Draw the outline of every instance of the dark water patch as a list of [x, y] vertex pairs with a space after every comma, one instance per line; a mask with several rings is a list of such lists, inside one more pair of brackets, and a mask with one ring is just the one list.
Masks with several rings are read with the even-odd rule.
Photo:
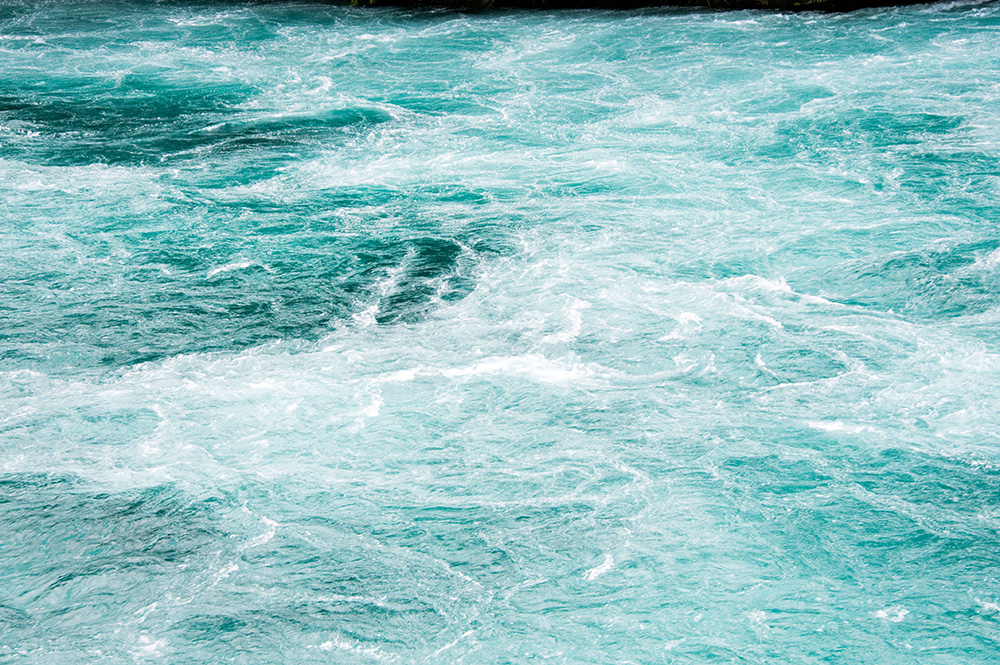
[[102, 364], [126, 365], [184, 353], [240, 349], [279, 339], [311, 339], [351, 321], [351, 317], [374, 304], [378, 323], [414, 322], [430, 314], [438, 304], [462, 298], [474, 288], [473, 269], [488, 253], [492, 240], [474, 235], [468, 238], [477, 250], [465, 244], [462, 234], [450, 236], [378, 237], [287, 227], [282, 235], [270, 224], [265, 224], [266, 235], [235, 238], [228, 234], [177, 233], [121, 235], [128, 255], [106, 257], [98, 248], [91, 264], [99, 273], [84, 279], [73, 265], [60, 266], [64, 273], [48, 279], [45, 290], [39, 291], [32, 277], [5, 282], [5, 301], [14, 304], [1, 313], [0, 352], [6, 360], [41, 361], [54, 344], [74, 344], [79, 350], [90, 349], [79, 361], [85, 363], [96, 354]]
[[753, 115], [760, 115], [767, 116], [773, 114], [791, 113], [800, 111], [805, 104], [819, 100], [828, 99], [836, 96], [835, 92], [826, 87], [817, 85], [787, 84], [776, 90], [769, 90], [767, 96], [747, 100], [736, 106], [740, 111]]
[[869, 137], [874, 147], [882, 147], [922, 143], [935, 136], [946, 136], [961, 127], [964, 121], [962, 117], [925, 113], [905, 113], [882, 111], [863, 115], [850, 113], [838, 123], [834, 123], [835, 128], [832, 133], [853, 134], [859, 132], [863, 135]]
[[167, 576], [205, 554], [207, 548], [225, 536], [215, 517], [216, 500], [196, 500], [169, 486], [113, 492], [102, 491], [72, 477], [10, 474], [0, 478], [0, 539], [8, 556], [0, 560], [0, 602], [40, 618], [89, 607], [95, 612], [103, 612], [104, 596], [157, 576]]
[[[343, 645], [357, 645], [359, 654], [378, 644], [378, 653], [425, 649], [431, 635], [454, 633], [453, 639], [468, 627], [463, 615], [475, 616], [481, 590], [477, 583], [451, 569], [447, 564], [373, 529], [382, 518], [377, 510], [368, 514], [372, 521], [355, 529], [339, 518], [353, 515], [348, 506], [358, 497], [331, 492], [317, 502], [297, 499], [280, 518], [281, 526], [269, 541], [239, 554], [239, 570], [217, 588], [207, 590], [200, 600], [167, 629], [173, 640], [207, 656], [258, 652], [282, 643], [310, 644], [312, 649], [337, 637], [340, 645], [337, 650], [349, 656], [352, 650]], [[267, 599], [252, 590], [268, 588]], [[272, 497], [271, 510], [278, 510], [278, 502]]]
[[911, 150], [899, 159], [899, 168], [903, 173], [897, 178], [903, 190], [914, 194], [931, 210], [943, 215], [959, 214], [968, 219], [969, 223], [985, 230], [993, 230], [997, 216], [997, 207], [995, 195], [995, 183], [1000, 174], [1000, 162], [992, 150], [977, 151], [964, 148], [956, 150]]
[[285, 161], [320, 143], [325, 145], [356, 135], [365, 128], [392, 120], [387, 113], [371, 107], [330, 108], [291, 113], [246, 110], [246, 104], [258, 91], [255, 87], [219, 81], [183, 81], [166, 74], [131, 74], [119, 79], [76, 77], [19, 80], [0, 87], [0, 122], [12, 123], [22, 134], [0, 149], [1, 156], [54, 165], [75, 165], [97, 163], [124, 165], [172, 163], [189, 159], [221, 159], [235, 152], [254, 152], [258, 162], [276, 158]]
[[970, 517], [968, 526], [975, 527], [978, 522], [971, 517], [1000, 504], [1000, 470], [983, 466], [972, 466], [959, 460], [921, 454], [911, 450], [892, 449], [881, 452], [853, 474], [851, 480], [867, 491], [880, 496], [892, 496], [913, 505], [932, 504], [948, 510], [958, 511]]
[[[744, 481], [737, 484], [738, 491], [744, 491], [746, 479], [755, 478], [759, 484], [755, 484], [755, 491], [765, 494], [778, 496], [803, 492], [810, 492], [833, 483], [834, 479], [830, 474], [814, 467], [814, 465], [804, 460], [784, 460], [780, 456], [772, 454], [763, 456], [735, 457], [727, 459], [722, 467], [727, 473]], [[780, 466], [782, 473], [773, 473]]]
[[1000, 304], [1000, 281], [988, 258], [998, 247], [998, 241], [992, 239], [958, 244], [932, 245], [844, 263], [825, 278], [824, 297], [850, 304], [893, 311], [901, 315], [945, 319], [978, 314], [991, 310]]
[[[8, 474], [0, 477], [0, 541], [5, 555], [0, 560], [0, 631], [24, 652], [68, 654], [59, 662], [88, 663], [91, 657], [76, 659], [73, 655], [103, 653], [113, 662], [130, 662], [143, 650], [165, 635], [172, 645], [196, 649], [202, 639], [221, 649], [250, 625], [256, 638], [250, 642], [262, 647], [280, 638], [266, 619], [281, 611], [238, 610], [224, 615], [224, 608], [240, 604], [241, 593], [219, 583], [239, 567], [239, 546], [247, 542], [226, 496], [217, 494], [195, 497], [172, 485], [110, 490], [68, 475]], [[260, 529], [252, 518], [246, 525], [252, 533]], [[179, 620], [176, 608], [184, 608]], [[286, 632], [293, 623], [283, 623]]]
[[0, 604], [0, 630], [6, 631], [17, 629], [23, 630], [29, 628], [34, 622], [30, 614], [20, 609]]
[[428, 184], [417, 187], [416, 190], [421, 197], [444, 203], [453, 203], [479, 205], [491, 204], [497, 198], [496, 193], [488, 190], [455, 185]]
[[[235, 198], [227, 198], [225, 190], [236, 184], [246, 184], [212, 176], [211, 189], [187, 192], [179, 200], [198, 203], [215, 209], [231, 211], [240, 214], [266, 215], [277, 222], [267, 225], [268, 233], [279, 235], [289, 232], [316, 234], [327, 232], [340, 232], [343, 222], [338, 218], [330, 219], [337, 211], [347, 208], [373, 208], [392, 204], [397, 207], [412, 199], [411, 192], [383, 185], [360, 185], [312, 191], [303, 196], [277, 197], [267, 195], [255, 196], [245, 194]], [[268, 173], [261, 173], [259, 167], [255, 166], [252, 172], [258, 177], [253, 180], [267, 179]], [[254, 230], [255, 234], [262, 231], [259, 225]]]
[[60, 165], [88, 164], [98, 162], [112, 164], [136, 164], [145, 161], [158, 162], [165, 151], [192, 131], [213, 121], [247, 99], [254, 91], [230, 84], [204, 85], [194, 82], [184, 85], [158, 76], [126, 75], [119, 83], [109, 78], [48, 78], [38, 85], [29, 79], [7, 84], [1, 95], [4, 103], [0, 110], [0, 120], [19, 123], [35, 136], [14, 143], [8, 142], [2, 152], [3, 156]]
[[10, 80], [0, 88], [0, 112], [6, 120], [20, 120], [52, 134], [87, 129], [101, 131], [136, 129], [189, 117], [228, 110], [245, 101], [256, 91], [252, 88], [227, 82], [180, 81], [167, 75], [130, 73], [117, 77], [49, 74], [36, 78], [22, 74], [17, 80]]
[[[182, 0], [155, 3], [155, 8], [144, 2], [94, 2], [85, 0], [65, 3], [43, 3], [44, 11], [38, 11], [37, 3], [5, 2], [0, 9], [0, 17], [8, 34], [20, 38], [43, 38], [45, 51], [55, 48], [77, 51], [91, 49], [127, 47], [139, 39], [148, 42], [161, 40], [165, 43], [178, 46], [218, 48], [220, 44], [247, 42], [263, 42], [276, 37], [276, 24], [257, 12], [247, 12], [245, 7], [233, 2], [215, 3], [189, 2]], [[330, 12], [314, 12], [329, 17]], [[174, 10], [167, 14], [163, 9]]]
[[417, 113], [433, 116], [477, 116], [494, 114], [495, 110], [471, 100], [454, 94], [450, 85], [442, 88], [438, 95], [428, 94], [434, 91], [423, 89], [419, 92], [414, 92], [406, 94], [397, 94], [389, 96], [375, 97], [374, 101], [390, 104]]
[[807, 114], [792, 119], [779, 121], [774, 131], [778, 141], [772, 144], [763, 144], [760, 149], [762, 155], [777, 159], [803, 154], [826, 159], [835, 150], [860, 150], [883, 149], [918, 146], [932, 140], [955, 139], [965, 122], [965, 117], [959, 116], [859, 108], [846, 110], [839, 110], [834, 114]]
[[[839, 187], [845, 196], [856, 197], [865, 196], [874, 202], [920, 210], [944, 216], [960, 215], [984, 229], [991, 228], [996, 217], [994, 185], [998, 172], [996, 153], [982, 138], [974, 120], [958, 114], [954, 115], [857, 110], [852, 112], [806, 116], [778, 123], [775, 133], [777, 141], [744, 142], [745, 153], [719, 156], [721, 160], [743, 165], [762, 158], [781, 166], [786, 174], [788, 163], [797, 163], [825, 181], [812, 186]], [[823, 215], [838, 216], [837, 211], [823, 211]], [[802, 182], [801, 193], [809, 193]]]
[[303, 147], [322, 142], [326, 147], [338, 136], [350, 136], [363, 127], [390, 121], [391, 115], [373, 108], [358, 107], [354, 108], [337, 108], [285, 116], [269, 115], [231, 120], [182, 133], [166, 138], [155, 137], [139, 145], [151, 153], [161, 151], [167, 155], [183, 156], [192, 153], [212, 155], [251, 149], [286, 148]]
[[[759, 553], [763, 563], [776, 569], [784, 567], [821, 570], [841, 586], [865, 597], [908, 599], [906, 606], [922, 608], [926, 602], [937, 602], [934, 584], [952, 584], [974, 589], [991, 570], [1000, 551], [990, 522], [981, 518], [1000, 494], [1000, 477], [995, 470], [967, 466], [934, 454], [892, 449], [867, 459], [834, 446], [829, 449], [838, 462], [831, 465], [829, 460], [803, 460], [772, 454], [728, 458], [720, 467], [720, 476], [743, 523], [761, 534], [774, 550]], [[979, 628], [969, 627], [955, 638], [968, 642], [982, 636]], [[959, 598], [945, 602], [955, 608], [965, 605]], [[920, 589], [912, 586], [921, 579]]]

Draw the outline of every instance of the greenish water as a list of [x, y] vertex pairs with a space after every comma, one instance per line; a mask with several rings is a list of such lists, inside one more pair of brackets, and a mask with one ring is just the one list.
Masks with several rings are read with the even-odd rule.
[[299, 4], [2, 2], [0, 12], [0, 663], [532, 663], [987, 664], [1000, 660], [1000, 5], [955, 3], [839, 14], [677, 11], [450, 14]]

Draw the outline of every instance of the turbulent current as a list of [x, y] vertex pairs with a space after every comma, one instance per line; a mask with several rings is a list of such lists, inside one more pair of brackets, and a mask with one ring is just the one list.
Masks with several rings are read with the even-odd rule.
[[691, 11], [450, 13], [292, 3], [2, 2], [0, 13], [0, 663], [23, 664], [591, 663], [988, 664], [1000, 658], [1000, 4], [953, 3], [839, 14]]

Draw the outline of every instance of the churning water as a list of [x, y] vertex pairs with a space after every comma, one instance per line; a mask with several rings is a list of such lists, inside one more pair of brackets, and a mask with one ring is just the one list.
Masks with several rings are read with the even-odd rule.
[[455, 14], [297, 4], [3, 2], [0, 17], [0, 663], [529, 663], [990, 664], [1000, 655], [1000, 5], [956, 3], [835, 15], [692, 11]]

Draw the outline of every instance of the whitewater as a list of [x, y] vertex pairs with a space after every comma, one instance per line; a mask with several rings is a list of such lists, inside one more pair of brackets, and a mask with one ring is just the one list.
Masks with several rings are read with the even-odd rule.
[[454, 13], [307, 3], [2, 2], [0, 13], [0, 664], [582, 663], [985, 664], [1000, 661], [1000, 3], [955, 2], [838, 14], [679, 10]]

